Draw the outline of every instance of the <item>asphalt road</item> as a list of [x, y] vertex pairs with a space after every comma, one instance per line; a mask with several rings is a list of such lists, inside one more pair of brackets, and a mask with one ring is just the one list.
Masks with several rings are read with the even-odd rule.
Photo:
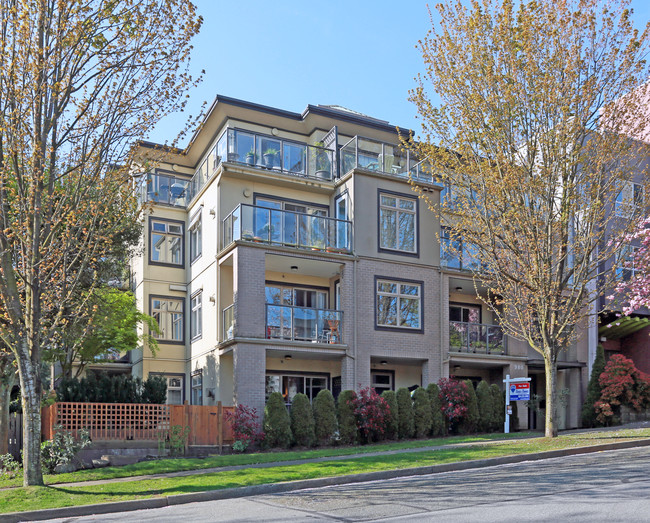
[[650, 447], [581, 455], [479, 469], [356, 484], [237, 499], [195, 503], [164, 508], [61, 520], [67, 522], [116, 521], [176, 522], [184, 520], [195, 522], [326, 522], [389, 521], [412, 522], [432, 521], [461, 522], [547, 521], [624, 522], [650, 521]]

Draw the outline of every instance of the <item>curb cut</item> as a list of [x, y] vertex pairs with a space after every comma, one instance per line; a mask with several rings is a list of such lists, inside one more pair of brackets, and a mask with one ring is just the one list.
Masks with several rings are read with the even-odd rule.
[[606, 451], [650, 446], [650, 439], [638, 440], [524, 454], [419, 467], [304, 480], [232, 488], [144, 499], [30, 511], [8, 513], [0, 515], [0, 522], [14, 523], [30, 520], [34, 521], [67, 517], [74, 517], [158, 508], [189, 503], [238, 498], [266, 494], [273, 494], [306, 489], [390, 479], [401, 477], [415, 476], [483, 468], [501, 465]]

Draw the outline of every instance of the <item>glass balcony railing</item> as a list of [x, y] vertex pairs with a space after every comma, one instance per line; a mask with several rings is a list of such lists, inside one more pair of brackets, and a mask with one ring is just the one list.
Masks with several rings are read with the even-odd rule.
[[352, 225], [350, 221], [331, 218], [315, 214], [309, 214], [262, 207], [245, 204], [239, 204], [223, 221], [223, 243], [224, 247], [237, 240], [242, 240], [316, 250], [324, 250], [329, 252], [348, 253], [352, 251]]
[[318, 343], [342, 344], [343, 311], [311, 308], [284, 305], [266, 304], [266, 339], [280, 339]]
[[232, 339], [234, 336], [234, 305], [231, 305], [223, 309], [222, 313], [223, 319], [223, 328], [222, 341], [226, 341]]
[[139, 199], [141, 203], [148, 202], [152, 202], [180, 207], [186, 207], [190, 200], [190, 180], [170, 174], [164, 174], [157, 171], [144, 174], [141, 180], [139, 190]]
[[356, 168], [379, 172], [403, 178], [412, 178], [416, 180], [432, 183], [433, 179], [427, 164], [423, 161], [419, 161], [409, 150], [405, 151], [396, 145], [362, 137], [356, 136], [341, 148], [340, 152], [341, 174], [344, 174]]
[[474, 353], [503, 355], [507, 354], [507, 346], [505, 337], [501, 326], [475, 323], [461, 322], [450, 322], [449, 333], [449, 348], [450, 352]]

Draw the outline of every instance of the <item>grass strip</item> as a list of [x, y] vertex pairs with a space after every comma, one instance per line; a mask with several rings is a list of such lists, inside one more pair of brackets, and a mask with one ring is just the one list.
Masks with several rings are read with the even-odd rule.
[[[323, 449], [297, 451], [242, 454], [211, 456], [207, 458], [184, 458], [147, 461], [125, 466], [83, 470], [70, 473], [44, 476], [46, 485], [87, 481], [104, 480], [147, 475], [230, 466], [246, 465], [350, 455], [387, 451], [392, 451], [460, 443], [489, 442], [497, 440], [530, 437], [537, 434], [527, 432], [525, 433], [499, 434], [490, 434], [474, 436], [460, 436], [422, 440], [414, 440], [350, 447], [331, 447]], [[0, 479], [0, 488], [17, 487], [22, 486], [22, 476], [10, 479]]]
[[420, 452], [353, 458], [342, 460], [258, 469], [247, 469], [189, 476], [75, 487], [59, 487], [53, 486], [12, 489], [0, 492], [0, 513], [12, 512], [25, 506], [25, 501], [29, 499], [29, 509], [33, 510], [147, 498], [297, 480], [309, 479], [425, 466], [561, 449], [621, 441], [650, 436], [650, 429], [630, 434], [622, 432], [601, 434], [601, 438], [591, 434], [562, 436], [553, 439], [535, 438], [522, 441], [507, 441], [490, 445], [475, 445]]

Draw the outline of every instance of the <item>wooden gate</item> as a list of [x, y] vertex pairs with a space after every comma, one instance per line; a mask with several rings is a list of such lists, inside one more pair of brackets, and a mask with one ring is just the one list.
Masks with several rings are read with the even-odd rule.
[[9, 415], [9, 429], [8, 434], [9, 442], [8, 451], [17, 461], [21, 461], [20, 451], [21, 451], [23, 442], [22, 425], [22, 414], [14, 412]]

